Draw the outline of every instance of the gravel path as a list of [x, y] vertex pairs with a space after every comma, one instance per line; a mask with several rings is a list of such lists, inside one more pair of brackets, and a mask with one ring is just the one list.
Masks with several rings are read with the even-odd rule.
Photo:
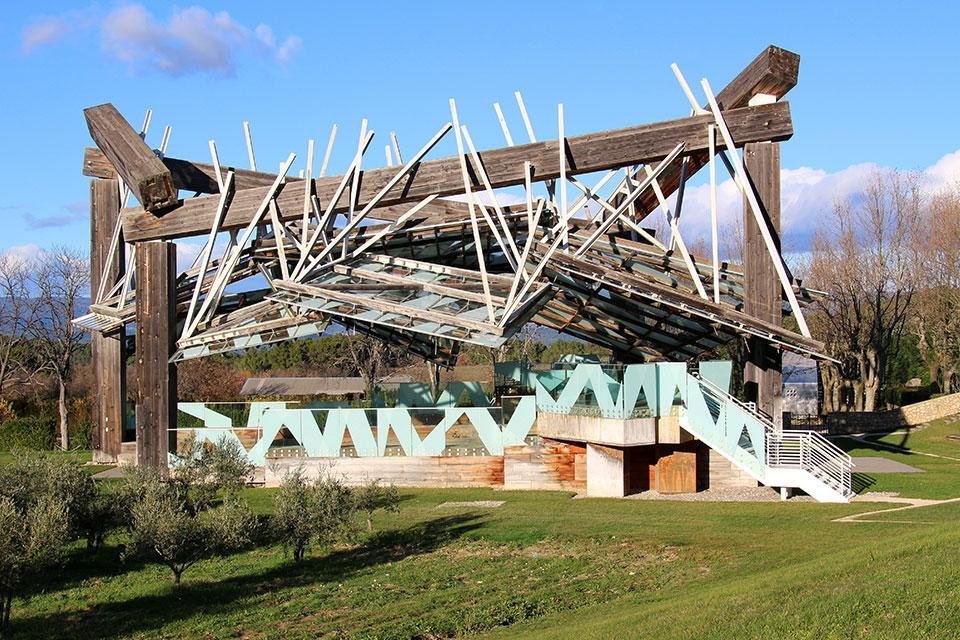
[[[663, 494], [653, 491], [647, 491], [625, 497], [626, 499], [637, 500], [659, 500], [689, 502], [776, 502], [781, 500], [779, 492], [775, 489], [768, 487], [742, 487], [736, 488], [710, 489], [695, 493], [671, 494]], [[797, 496], [789, 499], [789, 502], [814, 502], [813, 498], [806, 496]]]

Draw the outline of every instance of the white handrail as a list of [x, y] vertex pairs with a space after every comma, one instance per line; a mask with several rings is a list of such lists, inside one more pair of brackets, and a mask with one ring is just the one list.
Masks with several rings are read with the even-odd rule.
[[852, 495], [851, 482], [853, 462], [851, 456], [817, 432], [804, 430], [779, 431], [775, 429], [772, 420], [758, 410], [755, 404], [741, 401], [719, 386], [703, 377], [697, 372], [691, 372], [703, 388], [719, 399], [736, 405], [746, 412], [763, 426], [765, 434], [765, 462], [767, 466], [783, 468], [797, 468], [808, 472], [822, 482], [846, 497]]

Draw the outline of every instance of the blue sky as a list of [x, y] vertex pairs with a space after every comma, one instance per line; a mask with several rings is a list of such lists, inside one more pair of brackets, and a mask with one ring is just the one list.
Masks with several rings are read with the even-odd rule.
[[4, 89], [0, 104], [0, 211], [5, 221], [0, 249], [61, 243], [88, 247], [87, 180], [80, 173], [83, 146], [90, 144], [82, 108], [110, 101], [137, 127], [147, 106], [155, 111], [149, 142], [156, 147], [165, 124], [173, 125], [169, 155], [207, 161], [207, 139], [215, 138], [224, 163], [246, 166], [241, 121], [251, 120], [259, 168], [273, 168], [293, 150], [303, 159], [307, 137], [318, 139], [318, 157], [334, 121], [342, 127], [330, 171], [343, 170], [354, 147], [362, 116], [378, 132], [370, 158], [381, 165], [388, 132], [395, 131], [408, 156], [449, 119], [447, 99], [454, 96], [479, 148], [500, 146], [503, 140], [491, 104], [499, 99], [518, 139], [522, 130], [512, 91], [521, 89], [539, 138], [556, 136], [556, 104], [563, 101], [568, 136], [687, 115], [689, 109], [668, 67], [675, 60], [695, 87], [706, 76], [717, 90], [769, 43], [801, 54], [800, 83], [789, 95], [796, 135], [783, 146], [784, 192], [794, 208], [784, 212], [787, 228], [800, 234], [833, 199], [844, 196], [873, 165], [923, 171], [938, 185], [960, 178], [960, 137], [951, 113], [960, 100], [960, 66], [956, 52], [959, 9], [950, 3], [683, 3], [672, 7], [659, 3], [550, 2], [418, 3], [216, 3], [203, 0], [201, 4], [115, 2], [67, 3], [10, 3], [0, 28]]

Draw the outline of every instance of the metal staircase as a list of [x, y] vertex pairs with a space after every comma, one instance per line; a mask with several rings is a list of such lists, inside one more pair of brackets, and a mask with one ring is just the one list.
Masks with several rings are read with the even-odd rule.
[[[759, 411], [753, 403], [742, 402], [697, 372], [688, 373], [687, 410], [681, 414], [681, 424], [688, 431], [762, 483], [770, 486], [799, 488], [821, 502], [848, 502], [853, 495], [851, 480], [853, 463], [851, 457], [820, 434], [810, 431], [777, 431], [768, 416]], [[690, 393], [694, 384], [698, 393]]]

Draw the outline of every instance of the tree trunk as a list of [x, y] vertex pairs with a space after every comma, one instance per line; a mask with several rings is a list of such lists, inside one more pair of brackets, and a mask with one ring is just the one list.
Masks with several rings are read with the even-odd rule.
[[863, 402], [864, 392], [864, 383], [862, 379], [853, 382], [851, 386], [853, 390], [853, 402], [852, 411], [863, 411], [864, 401]]
[[864, 384], [863, 410], [867, 412], [872, 412], [876, 410], [876, 401], [881, 382], [880, 357], [877, 349], [872, 348], [868, 348], [864, 355], [864, 366], [862, 373]]
[[181, 583], [182, 570], [173, 569], [174, 576], [175, 580], [175, 586], [179, 587]]
[[59, 390], [58, 399], [59, 425], [61, 444], [61, 449], [65, 451], [69, 449], [69, 445], [67, 425], [67, 410], [65, 380], [59, 376], [58, 381]]

